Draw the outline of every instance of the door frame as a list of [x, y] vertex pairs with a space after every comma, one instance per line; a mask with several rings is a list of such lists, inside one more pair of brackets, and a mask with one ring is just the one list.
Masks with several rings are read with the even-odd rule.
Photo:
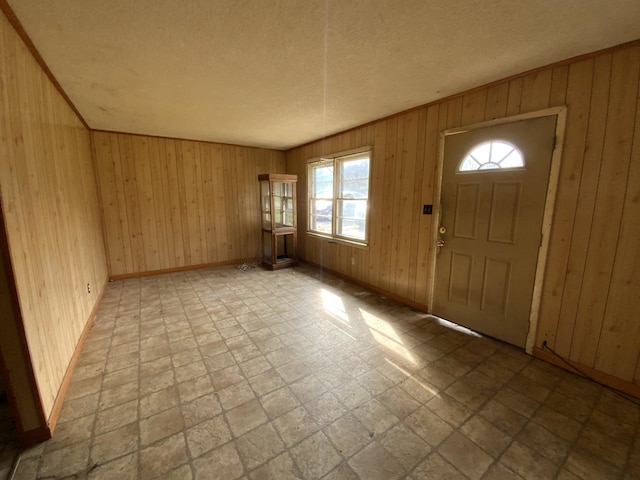
[[482, 128], [500, 125], [547, 116], [556, 116], [556, 127], [555, 132], [556, 142], [552, 154], [550, 169], [543, 215], [541, 244], [539, 250], [534, 279], [534, 284], [529, 321], [529, 327], [525, 345], [525, 350], [528, 354], [532, 354], [537, 330], [544, 277], [549, 249], [551, 230], [562, 156], [566, 126], [567, 106], [559, 106], [516, 115], [443, 130], [439, 135], [438, 157], [435, 174], [436, 184], [432, 225], [431, 245], [429, 259], [428, 312], [433, 314], [433, 307], [435, 288], [435, 274], [437, 251], [435, 244], [438, 238], [438, 228], [440, 224], [442, 184], [445, 140], [447, 136], [463, 133]]

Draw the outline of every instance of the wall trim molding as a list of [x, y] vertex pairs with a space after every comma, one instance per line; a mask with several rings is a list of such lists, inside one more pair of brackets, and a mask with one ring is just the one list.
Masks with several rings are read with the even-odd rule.
[[415, 111], [432, 107], [466, 95], [472, 94], [487, 88], [544, 71], [548, 69], [553, 69], [577, 62], [594, 58], [603, 54], [613, 53], [622, 50], [640, 45], [640, 39], [639, 39], [613, 46], [579, 55], [521, 72], [475, 87], [429, 102], [364, 123], [351, 128], [322, 137], [291, 148], [286, 150], [287, 153], [297, 149], [313, 145], [314, 143], [326, 141], [341, 135], [384, 121], [410, 113]]
[[210, 144], [231, 147], [237, 147], [286, 153], [287, 150], [276, 149], [272, 148], [251, 145], [235, 144], [211, 140], [196, 139], [192, 138], [174, 137], [155, 134], [142, 133], [128, 132], [115, 130], [101, 129], [89, 129], [93, 133], [101, 133], [117, 135], [127, 135], [131, 136], [153, 138], [165, 140], [179, 141]]
[[163, 274], [179, 272], [231, 265], [239, 265], [245, 263], [250, 263], [255, 261], [259, 263], [261, 259], [251, 258], [244, 258], [240, 259], [235, 259], [218, 262], [194, 265], [183, 266], [149, 271], [137, 272], [123, 274], [111, 275], [108, 281], [113, 281], [159, 275]]
[[66, 93], [44, 60], [13, 10], [6, 0], [0, 0], [0, 9], [14, 29], [52, 84], [81, 122], [90, 131], [89, 125]]

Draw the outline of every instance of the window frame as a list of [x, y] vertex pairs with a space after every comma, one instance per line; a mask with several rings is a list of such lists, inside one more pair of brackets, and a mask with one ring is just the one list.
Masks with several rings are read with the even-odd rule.
[[[487, 141], [483, 141], [473, 146], [462, 158], [458, 164], [456, 171], [456, 174], [475, 174], [485, 172], [514, 171], [525, 170], [527, 169], [525, 157], [521, 150], [511, 142], [500, 138], [494, 138]], [[503, 144], [511, 147], [512, 151], [501, 159], [499, 163], [489, 161], [481, 164], [472, 153], [476, 151], [485, 144], [490, 144], [490, 148], [492, 148], [493, 144]], [[499, 164], [512, 154], [514, 150], [520, 158], [522, 165], [513, 167], [503, 167]], [[478, 164], [478, 168], [472, 169], [462, 170], [462, 166], [466, 163], [468, 157], [470, 157]], [[494, 168], [482, 168], [483, 166], [492, 163], [498, 166]]]
[[[366, 147], [358, 149], [341, 152], [331, 155], [309, 160], [307, 166], [308, 193], [307, 194], [307, 225], [306, 234], [363, 247], [368, 247], [369, 241], [370, 208], [371, 194], [371, 179], [372, 147]], [[369, 166], [367, 180], [367, 197], [361, 200], [366, 200], [364, 223], [364, 238], [358, 238], [338, 233], [338, 205], [345, 200], [353, 200], [353, 198], [339, 196], [342, 182], [340, 165], [354, 157], [363, 155], [367, 153]], [[312, 213], [312, 202], [316, 200], [330, 200], [323, 197], [314, 197], [314, 179], [313, 170], [319, 166], [333, 166], [332, 177], [333, 194], [331, 200], [331, 232], [326, 232], [311, 228], [313, 216], [318, 214]]]

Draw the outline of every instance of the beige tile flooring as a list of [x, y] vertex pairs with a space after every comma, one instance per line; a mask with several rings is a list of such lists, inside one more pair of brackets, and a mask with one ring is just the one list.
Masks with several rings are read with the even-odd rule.
[[73, 377], [54, 437], [23, 454], [15, 479], [99, 478], [104, 479], [320, 479], [551, 479], [640, 478], [640, 407], [606, 389], [530, 357], [515, 348], [462, 329], [306, 267], [270, 272], [222, 267], [110, 283]]

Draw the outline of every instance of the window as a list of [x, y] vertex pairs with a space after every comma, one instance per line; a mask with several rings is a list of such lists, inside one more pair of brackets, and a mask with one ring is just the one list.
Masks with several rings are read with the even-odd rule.
[[479, 145], [473, 148], [470, 153], [465, 156], [460, 165], [458, 171], [463, 172], [470, 171], [494, 169], [511, 169], [524, 167], [524, 161], [521, 152], [511, 144], [501, 141], [490, 141]]
[[370, 161], [370, 151], [357, 153], [321, 159], [310, 163], [308, 168], [309, 188], [309, 222], [308, 230], [311, 232], [365, 244], [367, 240], [367, 228]]

